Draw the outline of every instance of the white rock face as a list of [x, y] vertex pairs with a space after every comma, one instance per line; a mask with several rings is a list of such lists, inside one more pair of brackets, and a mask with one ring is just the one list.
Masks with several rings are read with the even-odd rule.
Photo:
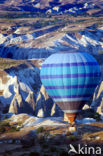
[[32, 91], [30, 92], [29, 93], [25, 101], [27, 102], [32, 109], [33, 113], [35, 110], [35, 108], [36, 106], [34, 93]]
[[20, 65], [15, 68], [6, 69], [4, 73], [4, 71], [2, 71], [1, 75], [5, 75], [0, 77], [0, 86], [1, 86], [0, 90], [3, 90], [3, 96], [0, 96], [0, 100], [1, 104], [0, 105], [4, 111], [6, 109], [7, 112], [17, 114], [21, 113], [25, 113], [35, 115], [39, 117], [56, 116], [63, 114], [57, 106], [54, 107], [53, 102], [54, 101], [50, 98], [45, 89], [42, 85], [41, 87], [40, 74], [40, 69], [32, 65], [32, 62], [31, 64], [27, 64], [27, 66], [23, 65]]
[[19, 84], [18, 82], [17, 92], [16, 90], [15, 96], [14, 96], [9, 108], [9, 113], [16, 113], [14, 114], [24, 113], [33, 114], [35, 110], [35, 104], [33, 94], [29, 93], [27, 99], [26, 97], [26, 101], [25, 102], [20, 92]]
[[[0, 96], [0, 100], [2, 104], [6, 106], [6, 105], [10, 105], [11, 102], [13, 102], [12, 105], [14, 105], [13, 99], [15, 96], [15, 100], [14, 100], [16, 103], [16, 98], [21, 98], [17, 96], [19, 95], [23, 97], [20, 97], [25, 101], [30, 103], [31, 106], [33, 96], [34, 96], [34, 100], [36, 97], [41, 84], [40, 79], [39, 72], [41, 71], [38, 68], [31, 65], [32, 66], [24, 66], [22, 65], [16, 68], [11, 69], [7, 69], [6, 72], [3, 72], [1, 73], [5, 75], [2, 77], [0, 77], [0, 90], [3, 90], [3, 96]], [[19, 90], [18, 92], [18, 88], [19, 86]], [[5, 78], [5, 83], [4, 81]]]
[[[62, 51], [63, 50], [73, 49], [76, 51], [84, 51], [89, 52], [93, 54], [99, 54], [97, 53], [101, 50], [103, 50], [103, 44], [101, 38], [102, 40], [103, 35], [102, 31], [102, 27], [98, 28], [99, 29], [93, 28], [92, 27], [93, 31], [88, 30], [90, 29], [84, 29], [86, 30], [76, 33], [81, 37], [77, 37], [75, 33], [74, 34], [68, 33], [68, 35], [65, 31], [66, 27], [64, 27], [63, 30], [65, 33], [52, 34], [55, 36], [51, 37], [51, 38], [47, 36], [48, 40], [45, 39], [47, 34], [48, 35], [52, 32], [54, 28], [48, 28], [46, 31], [42, 30], [35, 32], [31, 33], [25, 32], [25, 34], [19, 34], [18, 35], [19, 29], [18, 27], [16, 31], [17, 34], [7, 35], [0, 34], [0, 45], [1, 43], [0, 52], [0, 56], [3, 57], [7, 57], [17, 59], [25, 59], [42, 58], [46, 58], [53, 53]], [[36, 43], [35, 45], [35, 40], [43, 40], [37, 45]], [[67, 45], [65, 46], [64, 47], [64, 42]], [[15, 54], [14, 52], [15, 50]]]
[[[28, 114], [24, 114], [20, 113], [22, 114], [16, 115], [11, 116], [10, 120], [14, 122], [20, 122], [24, 123], [22, 125], [22, 129], [25, 129], [27, 127], [36, 127], [36, 129], [42, 126], [52, 126], [50, 127], [55, 126], [64, 126], [62, 127], [68, 126], [68, 121], [64, 121], [63, 118], [64, 117], [53, 117], [41, 118], [33, 116], [27, 115]], [[85, 119], [78, 120], [78, 119], [76, 120], [78, 124], [79, 123], [80, 125], [80, 123], [85, 124], [89, 124], [95, 122], [96, 122], [96, 120], [92, 118], [83, 118]]]
[[93, 100], [91, 106], [94, 110], [96, 110], [99, 114], [103, 114], [103, 80], [98, 87], [97, 87], [95, 92], [94, 95]]
[[24, 114], [20, 113], [22, 114], [17, 115], [13, 115], [10, 119], [10, 120], [15, 122], [19, 121], [23, 122], [22, 128], [23, 126], [23, 128], [28, 127], [36, 126], [36, 128], [43, 126], [49, 126], [47, 125], [52, 126], [65, 126], [69, 123], [63, 121], [63, 118], [61, 117], [53, 117], [41, 118], [33, 116], [31, 116]]
[[58, 106], [54, 104], [53, 100], [50, 98], [45, 89], [43, 85], [42, 85], [40, 89], [39, 93], [36, 100], [36, 106], [35, 115], [39, 117], [55, 116], [59, 116], [59, 115], [63, 116], [63, 112], [59, 109], [61, 108], [58, 108]]
[[[102, 40], [103, 36], [102, 27], [98, 29], [93, 28], [93, 31], [89, 31], [89, 29], [86, 29], [80, 32], [76, 33], [66, 33], [67, 27], [65, 27], [61, 30], [62, 32], [63, 33], [56, 32], [58, 33], [52, 34], [51, 32], [53, 28], [49, 28], [48, 26], [48, 30], [40, 30], [36, 32], [22, 34], [21, 35], [19, 27], [15, 32], [15, 34], [10, 35], [6, 35], [0, 34], [0, 56], [5, 57], [9, 57], [15, 59], [27, 59], [42, 58], [46, 58], [50, 55], [56, 52], [65, 51], [69, 50], [68, 49], [76, 51], [83, 51], [88, 52], [92, 54], [97, 54], [101, 51], [103, 50], [103, 45]], [[32, 109], [32, 113], [40, 117], [53, 116], [62, 114], [62, 113], [58, 107], [47, 94], [43, 86], [41, 88], [40, 75], [39, 77], [40, 71], [38, 68], [31, 65], [29, 66], [20, 66], [19, 68], [15, 69], [6, 70], [4, 76], [0, 78], [0, 91], [3, 90], [3, 94], [0, 98], [1, 103], [5, 106], [10, 105], [9, 112], [17, 113], [20, 111], [17, 108], [26, 105], [28, 108], [28, 104]], [[97, 105], [102, 106], [103, 101], [102, 98], [103, 97], [102, 93], [98, 93], [99, 94], [101, 98], [98, 98], [96, 93], [96, 94], [94, 98], [92, 106], [95, 106], [97, 110]], [[17, 92], [18, 84], [20, 90], [19, 95]], [[75, 12], [78, 9], [74, 8]], [[96, 103], [98, 103], [98, 99], [99, 99], [99, 105]], [[42, 41], [39, 43], [38, 45], [38, 41]], [[97, 112], [100, 112], [100, 108], [99, 111]], [[87, 7], [87, 5], [84, 6]], [[102, 114], [102, 109], [101, 112]]]
[[59, 12], [59, 7], [55, 7], [57, 6], [53, 7], [53, 11], [54, 10], [57, 12]]
[[92, 108], [97, 112], [102, 115], [103, 115], [103, 65], [101, 65], [101, 79], [100, 83], [96, 88], [94, 93], [93, 98], [91, 105], [91, 109]]
[[[36, 67], [29, 64], [30, 65], [26, 66], [23, 65], [19, 67], [10, 69], [6, 69], [5, 72], [2, 72], [0, 78], [0, 90], [3, 90], [3, 96], [0, 96], [0, 100], [1, 104], [0, 105], [2, 108], [5, 107], [9, 106], [9, 112], [17, 114], [20, 113], [25, 113], [32, 114], [39, 117], [58, 116], [63, 116], [63, 113], [53, 101], [49, 96], [43, 86], [41, 86], [40, 77], [40, 69]], [[103, 80], [100, 85], [101, 86], [98, 86], [95, 92], [93, 100], [91, 107], [97, 111], [98, 113], [103, 114], [103, 93], [102, 95], [103, 89]]]
[[44, 112], [42, 108], [38, 111], [37, 117], [44, 117]]

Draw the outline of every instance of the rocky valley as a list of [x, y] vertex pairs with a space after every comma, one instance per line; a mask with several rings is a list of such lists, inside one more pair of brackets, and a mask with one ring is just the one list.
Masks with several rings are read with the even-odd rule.
[[[1, 58], [0, 63], [1, 70], [0, 79], [1, 77], [0, 86], [0, 94], [1, 92], [0, 100], [2, 108], [7, 113], [8, 111], [14, 113], [26, 112], [32, 114], [35, 109], [37, 116], [38, 112], [40, 116], [50, 116], [52, 107], [59, 111], [55, 114], [62, 113], [55, 105], [52, 100], [47, 94], [45, 90], [41, 84], [40, 77], [40, 69], [43, 62], [47, 57], [54, 53], [58, 52], [71, 50], [76, 52], [80, 51], [81, 52], [88, 52], [96, 58], [99, 63], [101, 67], [102, 72], [103, 61], [102, 63], [103, 48], [103, 44], [102, 40], [103, 36], [102, 17], [82, 17], [80, 16], [76, 17], [65, 15], [65, 20], [63, 15], [52, 15], [52, 17], [48, 17], [29, 18], [17, 19], [11, 18], [11, 20], [5, 20], [6, 25], [5, 25], [3, 25], [1, 20], [0, 49], [0, 54]], [[100, 107], [100, 112], [101, 114], [102, 100], [102, 77], [101, 79], [101, 83], [94, 95], [94, 100], [91, 106], [96, 107]], [[49, 111], [44, 111], [48, 104]], [[34, 28], [36, 23], [40, 28]], [[31, 101], [30, 107], [28, 110], [27, 104], [29, 107], [29, 101]], [[24, 107], [21, 112], [19, 109], [20, 107]], [[6, 24], [10, 26], [7, 29]], [[98, 101], [98, 103], [94, 101]], [[44, 27], [43, 22], [45, 25]], [[36, 107], [34, 106], [39, 105]]]
[[[3, 148], [0, 152], [1, 156], [5, 156], [14, 155], [14, 151], [19, 156], [51, 155], [56, 156], [68, 154], [68, 144], [73, 143], [75, 146], [79, 142], [86, 144], [95, 146], [96, 144], [100, 145], [103, 140], [103, 67], [103, 5], [103, 1], [90, 0], [86, 1], [79, 0], [79, 1], [71, 0], [73, 1], [51, 0], [44, 0], [36, 1], [20, 0], [16, 1], [12, 0], [2, 0], [0, 3], [0, 120], [0, 146]], [[70, 134], [68, 131], [68, 125], [67, 120], [62, 111], [53, 101], [46, 91], [40, 80], [40, 72], [42, 64], [46, 58], [52, 54], [61, 52], [64, 51], [88, 52], [96, 58], [101, 68], [101, 79], [100, 83], [95, 90], [93, 97], [86, 103], [77, 120], [78, 130], [78, 135]], [[62, 138], [60, 145], [60, 149], [59, 151], [58, 146], [61, 136]], [[35, 145], [35, 150], [33, 149]]]

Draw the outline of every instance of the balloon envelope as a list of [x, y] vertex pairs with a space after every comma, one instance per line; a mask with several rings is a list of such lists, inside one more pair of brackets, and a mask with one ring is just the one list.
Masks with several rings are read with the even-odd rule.
[[83, 52], [81, 53], [57, 53], [52, 55], [45, 60], [42, 66], [40, 74], [41, 78], [41, 80], [46, 89], [46, 90], [48, 93], [58, 105], [65, 113], [76, 113], [80, 111], [86, 102], [86, 100], [87, 102], [92, 94], [93, 96], [93, 93], [95, 89], [99, 82], [100, 78], [100, 68], [97, 62], [94, 57], [87, 53]]

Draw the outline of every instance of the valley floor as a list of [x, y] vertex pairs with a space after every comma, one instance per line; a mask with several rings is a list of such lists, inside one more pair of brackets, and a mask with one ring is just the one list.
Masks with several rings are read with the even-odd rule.
[[[39, 121], [38, 124], [34, 125], [24, 126], [22, 125], [19, 131], [1, 133], [0, 136], [0, 156], [49, 156], [58, 156], [73, 155], [73, 153], [69, 154], [68, 153], [70, 147], [69, 146], [71, 143], [77, 150], [77, 148], [80, 143], [80, 146], [95, 147], [93, 148], [100, 147], [102, 151], [103, 149], [102, 145], [103, 141], [103, 122], [101, 121], [99, 122], [77, 123], [77, 134], [71, 134], [68, 130], [69, 126], [67, 122], [62, 120], [62, 118], [48, 118], [44, 120], [43, 119], [36, 119], [38, 118], [34, 117], [36, 121], [35, 122]], [[11, 120], [9, 124], [13, 126], [14, 125], [18, 123], [14, 124], [13, 120]], [[25, 115], [25, 121], [27, 120]], [[49, 122], [49, 125], [46, 124]], [[32, 120], [33, 122], [33, 117]], [[40, 120], [41, 120], [41, 124], [40, 121]]]

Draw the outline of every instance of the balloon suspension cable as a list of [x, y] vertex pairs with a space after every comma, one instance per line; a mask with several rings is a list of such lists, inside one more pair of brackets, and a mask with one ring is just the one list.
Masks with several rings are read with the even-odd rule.
[[74, 123], [69, 123], [69, 127], [68, 128], [70, 133], [77, 134], [77, 125]]

